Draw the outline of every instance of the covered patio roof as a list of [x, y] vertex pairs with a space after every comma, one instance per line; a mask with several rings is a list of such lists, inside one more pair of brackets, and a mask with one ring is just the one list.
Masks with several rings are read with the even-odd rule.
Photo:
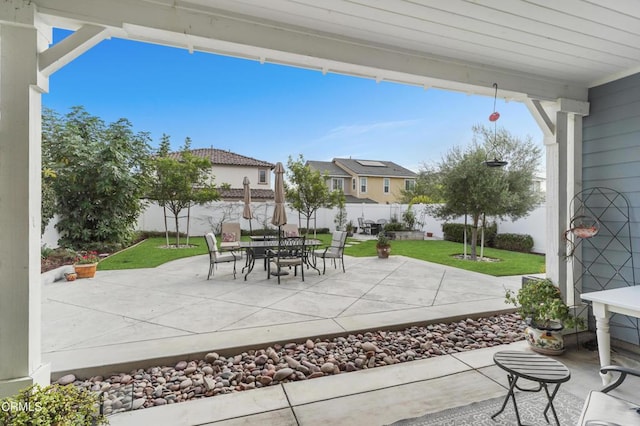
[[522, 94], [541, 100], [564, 98], [586, 100], [586, 89], [640, 71], [640, 8], [632, 1], [609, 2], [605, 4], [584, 0], [537, 0], [533, 1], [489, 0], [467, 1], [409, 0], [336, 0], [321, 2], [310, 0], [197, 0], [185, 1], [163, 0], [121, 0], [107, 4], [99, 0], [36, 0], [36, 5], [44, 22], [52, 26], [76, 30], [86, 25], [99, 26], [107, 30], [102, 35], [125, 38], [259, 60], [383, 80], [490, 95], [492, 82], [499, 82], [502, 97], [522, 98]]

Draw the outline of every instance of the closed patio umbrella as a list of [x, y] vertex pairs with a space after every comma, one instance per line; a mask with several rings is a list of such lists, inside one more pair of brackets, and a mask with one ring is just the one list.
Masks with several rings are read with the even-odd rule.
[[284, 168], [281, 162], [278, 162], [274, 170], [275, 176], [275, 185], [274, 189], [275, 195], [275, 206], [271, 223], [279, 228], [287, 223], [287, 218], [285, 210], [285, 205], [284, 176]]
[[251, 196], [250, 183], [249, 178], [245, 176], [243, 180], [244, 200], [244, 207], [242, 217], [245, 219], [249, 220], [250, 234], [252, 234], [252, 226], [251, 221], [252, 217], [251, 204]]

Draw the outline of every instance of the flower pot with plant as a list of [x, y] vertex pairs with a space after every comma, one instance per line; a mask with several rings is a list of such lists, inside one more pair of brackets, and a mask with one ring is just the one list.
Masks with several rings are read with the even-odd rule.
[[390, 239], [386, 236], [384, 232], [380, 232], [377, 237], [376, 249], [377, 249], [378, 258], [388, 258], [391, 250]]
[[92, 251], [93, 252], [87, 252], [83, 254], [78, 255], [74, 264], [74, 268], [78, 278], [93, 278], [95, 275], [99, 258], [96, 252]]
[[516, 292], [508, 290], [505, 296], [505, 301], [518, 307], [517, 312], [528, 325], [525, 333], [532, 350], [540, 353], [554, 355], [561, 354], [564, 350], [564, 343], [561, 330], [566, 327], [572, 328], [585, 326], [583, 320], [572, 315], [569, 308], [562, 299], [560, 290], [548, 279], [535, 279], [524, 283], [521, 289]]
[[346, 223], [346, 227], [345, 227], [347, 234], [348, 237], [352, 237], [354, 233], [354, 226], [352, 221], [349, 221]]

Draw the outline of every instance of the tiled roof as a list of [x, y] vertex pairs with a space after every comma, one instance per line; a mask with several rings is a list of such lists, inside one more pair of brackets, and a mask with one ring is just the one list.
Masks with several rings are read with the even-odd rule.
[[378, 202], [369, 198], [358, 198], [352, 195], [346, 195], [345, 193], [345, 203], [355, 203], [378, 204]]
[[[203, 148], [199, 149], [193, 149], [189, 151], [195, 156], [203, 158], [207, 158], [211, 161], [212, 165], [225, 165], [242, 166], [267, 167], [271, 169], [275, 168], [274, 164], [264, 161], [234, 153], [230, 151], [212, 148]], [[169, 153], [169, 157], [179, 159], [180, 157], [180, 152]]]
[[[244, 197], [244, 192], [243, 188], [228, 188], [230, 189], [217, 188], [221, 199], [226, 200], [242, 200]], [[270, 189], [251, 189], [251, 195], [252, 201], [274, 200], [274, 191]]]
[[[338, 163], [358, 175], [365, 176], [405, 177], [408, 178], [413, 178], [417, 177], [416, 173], [409, 170], [390, 161], [372, 160], [344, 159], [346, 158], [334, 158], [332, 162]], [[365, 165], [368, 163], [377, 163], [382, 164], [377, 166], [369, 165]]]
[[327, 173], [331, 177], [351, 177], [347, 172], [336, 165], [335, 163], [327, 161], [307, 161], [307, 163], [313, 170], [318, 170], [322, 173]]

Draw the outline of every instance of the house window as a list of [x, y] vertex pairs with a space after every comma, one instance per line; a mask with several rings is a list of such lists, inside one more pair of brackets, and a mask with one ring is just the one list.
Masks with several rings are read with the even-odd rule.
[[390, 179], [388, 178], [383, 178], [383, 193], [385, 194], [389, 194], [390, 192]]
[[264, 169], [262, 169], [258, 171], [259, 175], [258, 176], [258, 183], [261, 184], [267, 184], [267, 171]]
[[352, 190], [355, 192], [357, 188], [356, 180], [354, 177], [352, 180]]
[[405, 190], [409, 191], [415, 189], [415, 180], [411, 180], [407, 179], [405, 181]]
[[360, 192], [362, 193], [366, 193], [367, 191], [367, 178], [365, 177], [361, 177], [360, 180]]
[[331, 190], [334, 191], [338, 190], [343, 191], [344, 191], [343, 179], [341, 178], [332, 178]]

